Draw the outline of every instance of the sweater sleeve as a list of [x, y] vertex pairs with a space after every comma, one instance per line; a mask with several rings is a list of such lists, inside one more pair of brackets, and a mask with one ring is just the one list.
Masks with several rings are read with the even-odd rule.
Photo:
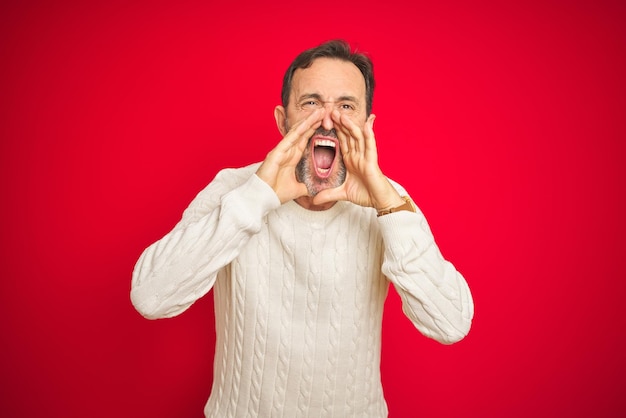
[[180, 314], [211, 289], [216, 279], [218, 271], [233, 260], [252, 236], [260, 231], [264, 216], [270, 211], [280, 206], [280, 201], [271, 188], [254, 174], [256, 166], [250, 166], [243, 169], [221, 171], [211, 183], [196, 197], [185, 211], [181, 220], [167, 235], [144, 250], [136, 264], [132, 275], [130, 296], [134, 306], [145, 317], [151, 319], [170, 317]]
[[417, 213], [404, 211], [378, 217], [385, 247], [382, 270], [395, 287], [401, 298], [404, 313], [422, 334], [445, 344], [451, 344], [459, 341], [465, 337], [469, 331], [474, 313], [473, 299], [468, 286], [464, 278], [449, 261], [445, 260], [436, 244], [424, 215], [418, 208]]

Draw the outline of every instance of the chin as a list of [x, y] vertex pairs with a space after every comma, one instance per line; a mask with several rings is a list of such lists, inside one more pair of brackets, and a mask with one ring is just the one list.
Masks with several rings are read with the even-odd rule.
[[346, 172], [345, 167], [342, 161], [336, 161], [335, 167], [333, 167], [333, 172], [328, 176], [324, 178], [317, 175], [313, 166], [313, 164], [309, 155], [304, 155], [296, 167], [296, 177], [298, 181], [306, 185], [309, 195], [313, 197], [323, 190], [339, 187], [344, 183], [346, 176]]

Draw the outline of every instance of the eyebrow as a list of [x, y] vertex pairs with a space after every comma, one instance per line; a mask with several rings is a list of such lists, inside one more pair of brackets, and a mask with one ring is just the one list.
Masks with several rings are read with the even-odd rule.
[[[325, 102], [322, 98], [320, 94], [316, 93], [307, 93], [309, 94], [304, 94], [299, 97], [297, 101], [301, 101], [307, 99], [313, 99], [318, 100], [322, 102]], [[335, 102], [347, 101], [351, 101], [357, 103], [359, 103], [358, 99], [354, 96], [346, 95], [342, 96], [340, 96]]]

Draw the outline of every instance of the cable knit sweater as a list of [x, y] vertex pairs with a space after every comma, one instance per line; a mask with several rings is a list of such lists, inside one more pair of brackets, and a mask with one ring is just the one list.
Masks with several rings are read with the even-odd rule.
[[[389, 281], [393, 284], [401, 297], [404, 312], [420, 332], [443, 343], [454, 343], [467, 335], [473, 315], [473, 302], [466, 282], [450, 263], [443, 259], [422, 213], [399, 212], [377, 218], [375, 209], [340, 201], [326, 211], [309, 211], [292, 201], [282, 205], [271, 188], [254, 174], [259, 164], [243, 168], [223, 170], [192, 202], [172, 231], [145, 250], [136, 264], [132, 279], [131, 299], [137, 310], [149, 319], [178, 315], [213, 288], [215, 301], [216, 339], [213, 386], [205, 411], [206, 417], [387, 417], [380, 375], [381, 321]], [[392, 183], [403, 196], [407, 194], [398, 184]]]

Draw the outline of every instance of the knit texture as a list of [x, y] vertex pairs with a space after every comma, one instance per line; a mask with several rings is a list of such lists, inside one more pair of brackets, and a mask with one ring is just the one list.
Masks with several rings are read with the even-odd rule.
[[[216, 339], [213, 388], [205, 409], [206, 417], [387, 417], [387, 410], [380, 379], [380, 352], [382, 313], [389, 282], [394, 284], [401, 297], [405, 314], [424, 335], [445, 343], [457, 342], [468, 332], [473, 314], [473, 303], [465, 279], [441, 256], [422, 213], [400, 212], [377, 218], [375, 210], [340, 201], [330, 209], [318, 212], [306, 210], [293, 201], [281, 205], [271, 188], [254, 174], [257, 168], [256, 164], [245, 168], [223, 170], [194, 200], [171, 232], [144, 251], [133, 272], [131, 298], [138, 311], [148, 318], [170, 317], [180, 313], [213, 288], [215, 301]], [[394, 183], [402, 195], [407, 192]]]

